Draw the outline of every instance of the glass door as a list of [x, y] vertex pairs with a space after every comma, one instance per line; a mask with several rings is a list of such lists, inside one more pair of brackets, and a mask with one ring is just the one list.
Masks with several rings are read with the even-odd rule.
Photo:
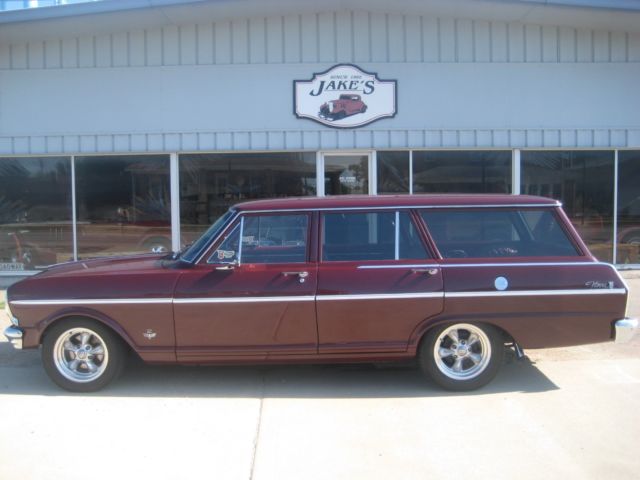
[[371, 166], [372, 159], [370, 153], [330, 154], [321, 154], [321, 169], [323, 180], [321, 183], [324, 187], [324, 192], [318, 192], [325, 195], [364, 194], [376, 194], [372, 189], [376, 183], [371, 180], [370, 176], [374, 169]]

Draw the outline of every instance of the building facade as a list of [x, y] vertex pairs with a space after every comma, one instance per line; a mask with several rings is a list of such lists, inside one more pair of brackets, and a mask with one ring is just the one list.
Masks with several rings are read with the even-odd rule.
[[[561, 200], [566, 211], [598, 259], [624, 266], [640, 265], [640, 5], [626, 1], [597, 2], [449, 1], [306, 1], [136, 1], [97, 2], [0, 13], [0, 274], [9, 282], [49, 264], [88, 257], [175, 249], [193, 240], [232, 204], [245, 199], [308, 195], [495, 192], [543, 195]], [[381, 96], [393, 83], [395, 92]]]

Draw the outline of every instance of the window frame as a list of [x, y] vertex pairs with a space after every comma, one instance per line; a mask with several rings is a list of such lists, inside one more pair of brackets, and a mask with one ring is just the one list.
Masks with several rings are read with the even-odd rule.
[[[320, 211], [317, 219], [318, 225], [318, 240], [317, 244], [318, 256], [318, 262], [325, 265], [354, 263], [377, 264], [400, 264], [403, 262], [415, 263], [416, 262], [432, 262], [437, 259], [435, 250], [431, 248], [429, 239], [425, 237], [425, 233], [422, 227], [422, 223], [417, 217], [415, 210], [412, 208], [393, 207], [384, 209], [376, 208], [355, 210], [347, 208], [340, 208], [324, 210]], [[345, 260], [328, 260], [323, 257], [325, 219], [326, 215], [337, 214], [341, 213], [348, 214], [393, 213], [395, 225], [393, 237], [394, 239], [394, 259], [374, 260], [353, 259]], [[418, 236], [420, 243], [424, 250], [425, 254], [424, 258], [403, 259], [399, 258], [400, 246], [399, 242], [400, 236], [400, 224], [399, 219], [401, 213], [406, 213]]]
[[[555, 261], [562, 261], [573, 262], [587, 258], [590, 253], [566, 217], [560, 214], [561, 210], [555, 206], [544, 207], [536, 206], [529, 207], [525, 206], [513, 206], [507, 205], [488, 208], [480, 205], [476, 207], [457, 208], [445, 207], [432, 209], [428, 208], [416, 209], [416, 215], [423, 228], [429, 243], [437, 254], [437, 258], [440, 262], [461, 263], [512, 263], [541, 263], [548, 259]], [[458, 212], [483, 211], [493, 211], [510, 211], [520, 216], [520, 212], [527, 210], [540, 211], [549, 211], [563, 232], [570, 244], [575, 249], [576, 255], [517, 256], [487, 257], [472, 256], [468, 257], [444, 257], [437, 244], [421, 212], [446, 211]], [[528, 230], [526, 222], [521, 218], [524, 227]]]
[[[313, 262], [313, 253], [314, 243], [312, 237], [314, 219], [313, 212], [301, 210], [302, 211], [291, 211], [239, 212], [235, 219], [221, 232], [219, 236], [211, 242], [209, 246], [201, 257], [197, 264], [209, 266], [217, 266], [234, 265], [239, 268], [242, 265], [264, 265], [307, 264]], [[307, 226], [305, 250], [304, 261], [298, 262], [283, 262], [247, 263], [242, 261], [242, 239], [244, 228], [244, 222], [246, 217], [287, 216], [293, 216], [295, 215], [303, 215], [307, 217]], [[209, 262], [218, 247], [231, 235], [233, 235], [237, 228], [240, 228], [240, 236], [237, 259], [232, 262]]]

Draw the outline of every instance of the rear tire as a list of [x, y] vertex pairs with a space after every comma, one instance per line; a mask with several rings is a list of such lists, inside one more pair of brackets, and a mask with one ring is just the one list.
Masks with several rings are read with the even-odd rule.
[[119, 376], [123, 368], [126, 349], [121, 339], [107, 327], [94, 320], [77, 317], [62, 321], [54, 325], [47, 331], [42, 344], [42, 360], [45, 371], [54, 383], [66, 390], [74, 392], [93, 392], [103, 388]]
[[451, 323], [434, 327], [426, 335], [421, 344], [418, 355], [418, 359], [421, 370], [440, 386], [448, 390], [457, 391], [468, 391], [477, 389], [489, 383], [496, 375], [502, 363], [504, 355], [504, 340], [500, 331], [490, 325], [478, 323]]

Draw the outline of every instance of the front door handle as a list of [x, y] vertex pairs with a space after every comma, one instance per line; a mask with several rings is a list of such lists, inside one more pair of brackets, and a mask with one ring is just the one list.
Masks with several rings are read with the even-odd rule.
[[440, 271], [436, 268], [412, 268], [411, 271], [416, 274], [421, 273], [427, 274], [431, 276], [435, 275]]
[[284, 271], [286, 272], [282, 272], [282, 275], [286, 277], [293, 276], [298, 276], [299, 281], [300, 283], [304, 283], [306, 278], [310, 275], [308, 271]]
[[221, 271], [227, 271], [234, 270], [236, 266], [233, 264], [228, 264], [224, 265], [215, 267], [216, 270]]

